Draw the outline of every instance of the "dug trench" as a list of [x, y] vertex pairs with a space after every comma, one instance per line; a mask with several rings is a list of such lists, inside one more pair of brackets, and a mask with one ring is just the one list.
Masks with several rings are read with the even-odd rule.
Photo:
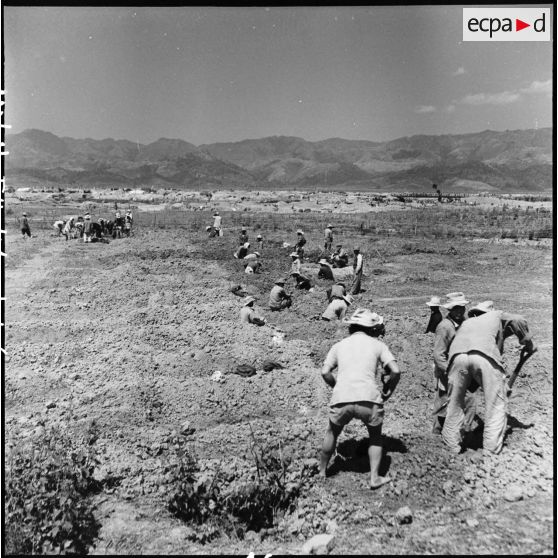
[[[293, 307], [279, 314], [266, 311], [267, 296], [276, 277], [288, 275], [289, 259], [279, 232], [272, 235], [262, 251], [264, 273], [248, 277], [234, 257], [235, 238], [208, 239], [202, 234], [175, 230], [140, 230], [132, 238], [92, 245], [40, 237], [40, 251], [29, 251], [18, 238], [8, 235], [8, 251], [18, 264], [7, 268], [5, 409], [7, 454], [19, 444], [34, 443], [53, 425], [73, 438], [95, 430], [96, 476], [104, 489], [90, 497], [99, 526], [90, 553], [255, 553], [296, 554], [313, 534], [333, 533], [333, 552], [360, 554], [389, 553], [551, 553], [553, 521], [551, 278], [551, 250], [461, 242], [455, 254], [441, 239], [430, 253], [411, 252], [394, 241], [382, 248], [383, 262], [367, 260], [363, 293], [356, 302], [385, 316], [387, 327], [385, 339], [402, 368], [402, 381], [386, 407], [384, 471], [394, 478], [392, 483], [378, 491], [369, 491], [365, 433], [361, 424], [351, 423], [342, 434], [329, 478], [321, 482], [316, 474], [316, 459], [326, 424], [329, 390], [320, 377], [320, 365], [332, 344], [346, 335], [346, 326], [315, 320], [325, 307], [327, 281], [317, 280], [314, 292], [295, 291]], [[530, 377], [518, 379], [509, 407], [510, 417], [504, 450], [499, 456], [483, 457], [478, 436], [465, 453], [453, 457], [430, 430], [433, 389], [431, 362], [432, 338], [423, 333], [427, 320], [425, 299], [452, 290], [463, 290], [471, 300], [493, 299], [497, 305], [526, 316], [540, 350], [524, 367]], [[183, 448], [198, 462], [197, 478], [220, 479], [223, 492], [260, 474], [254, 454], [271, 452], [287, 465], [284, 482], [296, 487], [287, 506], [275, 514], [273, 524], [241, 530], [216, 529], [202, 537], [203, 525], [181, 520], [168, 505], [177, 488], [176, 461]], [[257, 298], [256, 308], [266, 316], [268, 324], [260, 328], [238, 323], [241, 300], [228, 291], [233, 284], [241, 284]], [[518, 360], [519, 344], [508, 340], [505, 361], [509, 369]], [[233, 373], [238, 364], [253, 364], [258, 373], [248, 379]], [[263, 372], [264, 359], [280, 361], [284, 368]], [[401, 522], [396, 510], [408, 506], [412, 518]], [[214, 371], [221, 371], [225, 381], [212, 382]], [[505, 272], [495, 262], [506, 261]]]

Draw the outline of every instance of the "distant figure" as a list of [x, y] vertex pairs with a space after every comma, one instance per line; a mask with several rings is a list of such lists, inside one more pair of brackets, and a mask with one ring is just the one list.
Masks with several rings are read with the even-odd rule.
[[242, 245], [246, 243], [249, 239], [247, 232], [247, 230], [245, 226], [244, 225], [241, 229], [241, 232], [239, 236], [239, 244]]
[[61, 220], [57, 220], [54, 224], [54, 228], [57, 232], [57, 236], [60, 237], [62, 233], [65, 223], [65, 222]]
[[320, 264], [320, 268], [318, 272], [318, 278], [320, 278], [328, 280], [334, 280], [334, 276], [330, 264], [325, 259], [321, 259], [318, 263]]
[[293, 276], [296, 282], [295, 288], [299, 289], [306, 290], [311, 290], [313, 287], [311, 280], [307, 277], [299, 273], [295, 272], [290, 274]]
[[129, 237], [132, 232], [132, 226], [133, 220], [132, 211], [128, 210], [125, 216], [125, 223], [124, 227], [125, 233]]
[[354, 295], [361, 293], [361, 283], [363, 272], [363, 257], [360, 251], [360, 248], [354, 248], [354, 260], [353, 264], [354, 274], [354, 278], [351, 290], [351, 294]]
[[346, 290], [344, 282], [338, 282], [331, 286], [326, 292], [329, 303], [330, 302], [335, 299], [342, 299], [346, 294]]
[[336, 298], [331, 301], [321, 317], [322, 320], [326, 321], [330, 321], [335, 319], [342, 320], [345, 316], [349, 306], [353, 303], [353, 298], [351, 295], [347, 295], [340, 298]]
[[332, 245], [333, 241], [333, 226], [330, 224], [328, 224], [324, 232], [324, 233], [325, 238], [324, 247], [327, 252], [330, 252], [331, 250]]
[[250, 274], [257, 273], [261, 272], [262, 265], [259, 259], [260, 255], [258, 251], [251, 254], [247, 254], [244, 258], [245, 266], [245, 273]]
[[301, 264], [299, 254], [296, 252], [294, 252], [290, 254], [291, 259], [292, 257], [291, 264], [291, 274], [294, 273], [300, 273], [301, 268]]
[[306, 243], [306, 239], [303, 231], [299, 229], [298, 231], [297, 229], [297, 241], [295, 245], [295, 251], [299, 256], [301, 261], [303, 261], [304, 255], [304, 247]]
[[234, 285], [230, 290], [230, 292], [236, 296], [243, 297], [247, 295], [247, 293], [241, 285]]
[[438, 325], [443, 319], [443, 316], [440, 309], [441, 303], [440, 297], [436, 296], [432, 296], [430, 301], [426, 302], [426, 305], [430, 307], [431, 312], [430, 317], [425, 333], [435, 333]]
[[63, 229], [63, 233], [67, 242], [68, 238], [69, 239], [72, 234], [74, 226], [74, 217], [71, 217], [66, 223]]
[[213, 216], [214, 217], [213, 228], [216, 232], [218, 236], [223, 236], [222, 229], [222, 219], [218, 211], [216, 211]]
[[256, 238], [257, 248], [260, 250], [264, 249], [263, 248], [263, 238], [261, 234], [258, 234]]
[[30, 237], [31, 237], [31, 233], [29, 224], [27, 216], [26, 212], [22, 213], [21, 225], [21, 229], [22, 235], [25, 240], [26, 236], [26, 235]]
[[125, 219], [121, 216], [120, 212], [116, 212], [114, 221], [113, 234], [113, 238], [121, 238], [124, 229], [125, 223]]
[[265, 324], [265, 320], [261, 317], [257, 316], [254, 308], [255, 298], [249, 295], [244, 302], [244, 304], [240, 312], [240, 319], [241, 323], [246, 323], [261, 326]]
[[342, 244], [337, 244], [336, 249], [332, 255], [333, 267], [338, 268], [342, 268], [347, 266], [349, 262], [349, 256], [347, 251], [342, 248]]
[[90, 243], [91, 241], [91, 219], [89, 214], [88, 214], [84, 216], [84, 220], [85, 220], [83, 228], [83, 239], [84, 243]]
[[246, 243], [239, 247], [237, 251], [236, 253], [235, 251], [234, 257], [238, 259], [243, 259], [248, 253], [248, 249], [250, 248], [250, 244], [251, 243], [247, 242]]
[[292, 297], [284, 290], [285, 281], [284, 279], [280, 279], [275, 282], [275, 285], [272, 289], [270, 293], [269, 306], [271, 310], [275, 311], [279, 311], [289, 307], [292, 305]]

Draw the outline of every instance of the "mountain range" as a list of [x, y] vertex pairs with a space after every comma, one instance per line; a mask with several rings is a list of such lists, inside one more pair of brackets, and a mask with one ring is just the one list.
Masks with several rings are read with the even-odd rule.
[[146, 145], [126, 140], [105, 139], [101, 140], [59, 137], [49, 132], [33, 129], [6, 136], [5, 174], [8, 181], [27, 184], [32, 182], [93, 187], [156, 187], [185, 189], [222, 188], [266, 188], [368, 189], [378, 191], [432, 191], [433, 182], [443, 191], [537, 192], [552, 190], [552, 128], [496, 132], [488, 131], [459, 135], [419, 135], [383, 142], [335, 138], [312, 142], [297, 137], [277, 136], [226, 143], [195, 145], [184, 140], [163, 138]]

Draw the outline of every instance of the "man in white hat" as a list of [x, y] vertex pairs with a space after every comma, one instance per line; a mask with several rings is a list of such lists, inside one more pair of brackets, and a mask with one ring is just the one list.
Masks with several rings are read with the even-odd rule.
[[301, 261], [303, 260], [304, 256], [304, 247], [306, 243], [306, 239], [304, 235], [304, 232], [300, 229], [298, 230], [297, 231], [297, 241], [295, 244], [295, 251], [299, 256]]
[[263, 248], [263, 238], [261, 234], [258, 234], [256, 238], [257, 246], [259, 250], [262, 250]]
[[[393, 355], [385, 344], [377, 338], [385, 332], [383, 317], [366, 309], [358, 308], [350, 318], [342, 320], [349, 325], [349, 336], [334, 345], [327, 354], [322, 370], [322, 378], [333, 390], [329, 406], [329, 422], [322, 445], [320, 457], [320, 474], [325, 478], [327, 466], [336, 446], [337, 440], [345, 425], [356, 417], [367, 426], [369, 436], [370, 488], [375, 489], [391, 481], [391, 477], [379, 475], [379, 468], [382, 456], [382, 428], [384, 413], [384, 403], [393, 393], [400, 379], [400, 371]], [[383, 386], [376, 381], [376, 371], [378, 362], [382, 365], [385, 373], [382, 377]], [[332, 373], [337, 368], [337, 375]]]
[[290, 307], [292, 303], [292, 299], [290, 295], [284, 290], [285, 280], [283, 279], [278, 279], [275, 283], [273, 287], [270, 292], [269, 305], [270, 309], [274, 311], [279, 311], [284, 309]]
[[515, 334], [528, 355], [536, 351], [526, 320], [523, 316], [493, 309], [492, 301], [484, 301], [471, 309], [471, 318], [465, 321], [458, 330], [450, 347], [448, 358], [448, 396], [449, 400], [446, 417], [442, 433], [442, 439], [452, 452], [460, 453], [462, 443], [462, 429], [464, 421], [464, 395], [472, 382], [482, 386], [485, 402], [485, 414], [483, 438], [483, 448], [485, 452], [497, 454], [501, 451], [507, 424], [507, 391], [502, 356], [505, 338]]
[[351, 289], [351, 294], [354, 295], [361, 293], [361, 283], [363, 272], [363, 255], [358, 247], [354, 249], [354, 263], [353, 261], [354, 276], [353, 283]]
[[342, 244], [337, 244], [336, 249], [333, 253], [332, 256], [333, 267], [340, 268], [347, 267], [349, 260], [349, 256], [346, 250], [342, 248]]
[[330, 224], [328, 224], [324, 232], [325, 241], [324, 244], [324, 248], [326, 252], [330, 252], [331, 250], [332, 245], [333, 241], [333, 226]]
[[343, 320], [349, 307], [353, 301], [353, 297], [350, 295], [345, 295], [340, 298], [335, 298], [331, 301], [321, 317], [322, 320], [326, 321], [330, 321], [336, 319]]
[[318, 272], [318, 278], [329, 280], [334, 280], [333, 272], [330, 263], [325, 259], [320, 259], [319, 262], [320, 268]]
[[[218, 211], [215, 211], [213, 215], [214, 219], [213, 224], [213, 229], [220, 233], [221, 228], [222, 217], [220, 215]], [[221, 236], [220, 234], [218, 235]]]
[[[432, 432], [440, 435], [445, 420], [448, 401], [448, 378], [447, 373], [449, 349], [457, 330], [464, 321], [466, 306], [469, 302], [462, 292], [452, 292], [447, 295], [447, 302], [442, 306], [449, 311], [447, 315], [438, 325], [435, 332], [433, 355], [434, 361], [434, 374], [436, 383], [433, 414], [434, 418]], [[467, 426], [471, 429], [475, 411], [474, 398], [473, 394], [467, 394]]]
[[83, 237], [84, 244], [85, 243], [90, 243], [91, 241], [91, 218], [89, 214], [84, 215]]
[[245, 300], [243, 306], [240, 311], [240, 319], [241, 323], [246, 323], [261, 326], [265, 324], [265, 320], [261, 317], [257, 316], [254, 308], [254, 304], [256, 299], [252, 296], [248, 296]]
[[442, 320], [443, 316], [440, 309], [441, 303], [440, 297], [436, 296], [432, 296], [430, 301], [426, 302], [426, 305], [430, 307], [431, 312], [429, 320], [425, 333], [435, 333], [436, 329], [438, 325]]
[[31, 233], [27, 215], [26, 211], [22, 213], [21, 224], [21, 230], [23, 238], [26, 239], [26, 235], [30, 237], [31, 237]]

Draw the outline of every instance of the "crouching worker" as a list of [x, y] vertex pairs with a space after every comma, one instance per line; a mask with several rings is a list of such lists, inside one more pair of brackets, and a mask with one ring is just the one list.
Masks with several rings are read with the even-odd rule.
[[345, 316], [349, 306], [353, 301], [353, 297], [350, 295], [345, 295], [340, 298], [334, 298], [330, 303], [320, 318], [325, 321], [330, 321], [336, 319], [342, 320]]
[[295, 286], [298, 289], [311, 291], [313, 289], [313, 285], [310, 279], [298, 272], [294, 272], [290, 274], [293, 276], [296, 283]]
[[292, 304], [292, 300], [291, 296], [284, 290], [285, 280], [280, 279], [275, 282], [275, 285], [272, 289], [270, 293], [269, 306], [272, 311], [279, 311], [285, 308], [289, 308]]
[[507, 389], [502, 359], [504, 340], [511, 335], [515, 335], [527, 354], [532, 354], [537, 350], [531, 337], [526, 320], [523, 316], [494, 310], [492, 301], [484, 301], [469, 311], [471, 317], [462, 324], [455, 336], [449, 350], [448, 396], [449, 400], [445, 422], [442, 431], [442, 439], [452, 452], [460, 453], [463, 439], [462, 429], [465, 418], [465, 394], [471, 383], [475, 382], [482, 387], [485, 401], [485, 416], [483, 438], [483, 452], [497, 454], [501, 451], [507, 424]]
[[261, 317], [257, 316], [254, 308], [255, 298], [249, 295], [245, 300], [244, 304], [240, 312], [240, 319], [241, 323], [246, 323], [253, 324], [259, 326], [265, 325], [265, 320]]
[[[334, 345], [330, 350], [325, 360], [322, 370], [322, 378], [333, 390], [329, 407], [329, 422], [323, 442], [320, 458], [320, 474], [325, 478], [327, 466], [336, 446], [337, 440], [345, 425], [355, 418], [363, 422], [367, 428], [369, 436], [370, 488], [375, 489], [391, 481], [389, 476], [379, 476], [379, 468], [382, 456], [382, 426], [384, 414], [384, 403], [393, 393], [400, 379], [400, 371], [394, 357], [387, 346], [377, 338], [385, 331], [382, 317], [366, 309], [358, 308], [350, 318], [343, 321], [349, 325], [349, 336]], [[387, 374], [382, 376], [382, 387], [376, 380], [376, 369], [379, 361]], [[337, 369], [337, 375], [333, 374], [333, 369]]]

